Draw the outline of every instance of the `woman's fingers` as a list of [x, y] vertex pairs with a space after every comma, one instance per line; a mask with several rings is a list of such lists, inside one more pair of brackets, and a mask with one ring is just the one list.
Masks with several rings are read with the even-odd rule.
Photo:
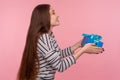
[[95, 52], [100, 53], [102, 53], [104, 51], [103, 48], [97, 47], [93, 48], [95, 49]]
[[104, 48], [98, 47], [97, 47], [95, 43], [90, 43], [86, 44], [83, 48], [83, 50], [85, 53], [96, 54], [102, 53], [104, 50]]

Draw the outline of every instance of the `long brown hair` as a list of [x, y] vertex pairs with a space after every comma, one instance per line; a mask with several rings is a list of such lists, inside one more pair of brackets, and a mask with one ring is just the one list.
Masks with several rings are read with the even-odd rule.
[[49, 11], [50, 9], [50, 5], [48, 4], [41, 4], [37, 6], [36, 6], [33, 11], [32, 13], [29, 29], [27, 35], [26, 42], [22, 58], [20, 66], [17, 77], [17, 80], [35, 80], [36, 75], [38, 70], [40, 69], [38, 68], [36, 68], [35, 63], [36, 60], [38, 64], [37, 66], [39, 67], [40, 63], [39, 64], [39, 59], [37, 53], [37, 41], [39, 36], [44, 33], [48, 33], [50, 29], [50, 15]]

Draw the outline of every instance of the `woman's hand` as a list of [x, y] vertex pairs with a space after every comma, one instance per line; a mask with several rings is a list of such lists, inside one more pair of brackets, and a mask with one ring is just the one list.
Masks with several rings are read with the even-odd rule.
[[102, 53], [104, 50], [103, 48], [96, 47], [95, 43], [87, 43], [89, 44], [85, 44], [84, 47], [81, 48], [78, 52], [73, 55], [74, 56], [76, 60], [83, 54], [85, 53], [94, 54]]
[[103, 48], [97, 47], [96, 47], [95, 43], [87, 43], [89, 44], [85, 44], [85, 46], [80, 50], [84, 53], [95, 54], [101, 53], [105, 50]]

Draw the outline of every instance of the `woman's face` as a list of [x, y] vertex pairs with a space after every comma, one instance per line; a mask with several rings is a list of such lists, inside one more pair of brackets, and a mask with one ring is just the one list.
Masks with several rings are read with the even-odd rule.
[[54, 9], [52, 8], [50, 8], [50, 17], [51, 21], [50, 19], [51, 27], [58, 26], [59, 24], [59, 19], [58, 21], [59, 16], [57, 15], [56, 14]]

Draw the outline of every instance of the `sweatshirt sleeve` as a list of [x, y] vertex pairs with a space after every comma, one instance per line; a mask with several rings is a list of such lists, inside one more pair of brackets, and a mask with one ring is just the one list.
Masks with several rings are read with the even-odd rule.
[[[52, 67], [56, 69], [60, 72], [62, 72], [69, 68], [70, 66], [76, 63], [76, 61], [73, 55], [71, 55], [65, 58], [61, 57], [61, 51], [56, 51], [52, 45], [52, 41], [51, 43], [50, 38], [48, 34], [43, 34], [38, 41], [38, 46], [39, 48], [42, 52], [42, 54], [48, 63], [52, 65]], [[67, 50], [67, 48], [65, 49]], [[67, 53], [67, 51], [65, 52]]]
[[68, 56], [73, 55], [73, 53], [71, 49], [71, 47], [67, 47], [69, 48], [62, 49], [60, 52], [62, 57], [64, 58]]

